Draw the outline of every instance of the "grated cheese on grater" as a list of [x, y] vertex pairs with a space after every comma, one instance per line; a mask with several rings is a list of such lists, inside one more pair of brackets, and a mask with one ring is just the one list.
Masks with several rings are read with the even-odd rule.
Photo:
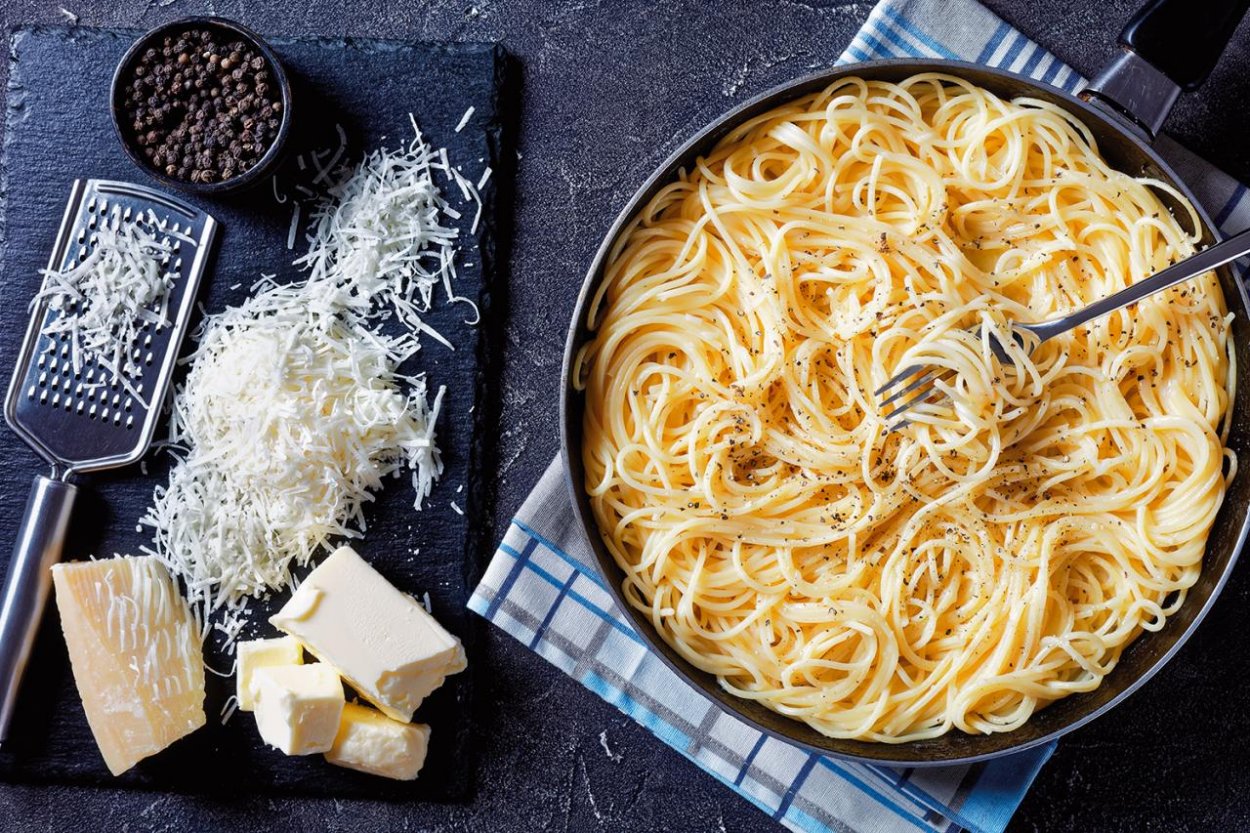
[[82, 262], [61, 270], [40, 270], [45, 282], [31, 304], [33, 308], [45, 300], [58, 314], [43, 327], [43, 335], [65, 334], [71, 346], [71, 362], [76, 373], [93, 361], [124, 385], [135, 398], [144, 401], [128, 380], [140, 370], [133, 349], [144, 325], [168, 326], [167, 305], [172, 279], [165, 274], [163, 266], [171, 254], [171, 243], [152, 232], [154, 217], [120, 224], [115, 216], [113, 223], [104, 223], [95, 233], [96, 245]]
[[[305, 280], [284, 285], [264, 276], [247, 302], [206, 318], [188, 376], [173, 400], [169, 445], [176, 459], [167, 485], [156, 489], [152, 506], [141, 522], [154, 530], [154, 553], [182, 579], [189, 599], [205, 620], [216, 611], [224, 611], [221, 631], [231, 643], [248, 600], [291, 586], [294, 568], [307, 566], [316, 554], [344, 538], [361, 538], [366, 528], [364, 509], [386, 478], [410, 470], [419, 509], [443, 470], [434, 432], [445, 389], [440, 388], [430, 405], [425, 378], [400, 374], [399, 366], [419, 350], [422, 332], [451, 347], [451, 343], [422, 320], [441, 285], [448, 302], [472, 302], [454, 294], [457, 229], [442, 222], [447, 206], [432, 178], [432, 170], [445, 170], [445, 152], [430, 149], [413, 122], [415, 137], [405, 149], [374, 151], [330, 191], [330, 197], [314, 210], [308, 253], [295, 262], [308, 272]], [[382, 327], [388, 317], [404, 325]]]

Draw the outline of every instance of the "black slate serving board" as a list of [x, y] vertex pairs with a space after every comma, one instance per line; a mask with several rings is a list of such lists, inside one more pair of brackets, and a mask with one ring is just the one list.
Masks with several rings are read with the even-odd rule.
[[[490, 516], [488, 480], [496, 406], [489, 382], [493, 365], [491, 283], [499, 237], [495, 213], [506, 132], [501, 95], [509, 61], [496, 45], [412, 44], [378, 40], [271, 39], [293, 80], [295, 120], [291, 160], [277, 176], [277, 192], [293, 194], [293, 181], [309, 181], [294, 160], [305, 149], [337, 147], [337, 124], [348, 137], [349, 157], [381, 145], [394, 146], [411, 138], [410, 112], [435, 147], [443, 147], [472, 182], [490, 165], [496, 173], [483, 189], [484, 214], [476, 235], [469, 233], [473, 212], [450, 182], [443, 193], [464, 214], [458, 292], [479, 302], [484, 320], [476, 327], [466, 326], [467, 305], [440, 305], [426, 319], [456, 345], [454, 352], [427, 338], [405, 372], [427, 372], [432, 394], [442, 384], [448, 389], [437, 432], [446, 470], [422, 513], [412, 510], [413, 490], [406, 476], [387, 485], [369, 513], [368, 535], [354, 546], [386, 577], [417, 598], [428, 592], [435, 616], [464, 641], [471, 665], [421, 706], [416, 718], [433, 726], [425, 771], [415, 783], [396, 783], [333, 767], [317, 756], [290, 759], [259, 741], [251, 715], [238, 713], [223, 727], [218, 714], [233, 690], [234, 679], [208, 675], [208, 726], [115, 780], [109, 775], [91, 737], [72, 678], [53, 603], [49, 606], [21, 695], [13, 734], [0, 753], [0, 779], [24, 782], [102, 784], [193, 793], [270, 793], [449, 801], [464, 800], [471, 792], [470, 708], [477, 628], [465, 608], [483, 549], [480, 533]], [[25, 327], [27, 303], [36, 291], [74, 177], [112, 178], [155, 184], [127, 160], [115, 137], [107, 109], [110, 74], [136, 32], [50, 26], [13, 32], [2, 176], [4, 202], [0, 300], [0, 375], [7, 383]], [[293, 205], [278, 203], [269, 183], [240, 196], [219, 199], [187, 198], [215, 216], [224, 227], [199, 300], [209, 312], [243, 300], [262, 271], [294, 279], [293, 258], [302, 251], [302, 233], [293, 251], [286, 247]], [[165, 482], [169, 458], [153, 450], [142, 465], [85, 479], [66, 559], [137, 552], [150, 538], [135, 527], [158, 483]], [[6, 563], [32, 477], [48, 468], [7, 429], [0, 429], [0, 564]], [[284, 601], [285, 594], [257, 607], [246, 636], [273, 636], [266, 615]], [[211, 644], [207, 654], [212, 667], [229, 670], [229, 659]], [[469, 106], [476, 110], [462, 132], [454, 129]]]

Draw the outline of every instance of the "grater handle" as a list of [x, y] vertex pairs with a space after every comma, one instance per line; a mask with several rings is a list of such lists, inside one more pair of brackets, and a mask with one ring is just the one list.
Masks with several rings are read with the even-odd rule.
[[60, 560], [72, 507], [78, 489], [74, 485], [38, 475], [34, 480], [0, 599], [0, 746], [7, 739], [21, 680], [36, 636], [51, 583], [51, 567]]

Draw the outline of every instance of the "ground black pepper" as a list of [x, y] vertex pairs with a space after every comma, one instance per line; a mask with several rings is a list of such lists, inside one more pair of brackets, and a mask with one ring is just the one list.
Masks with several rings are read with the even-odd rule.
[[122, 99], [124, 121], [142, 155], [157, 169], [170, 177], [196, 183], [213, 183], [232, 179], [255, 166], [276, 139], [282, 118], [283, 104], [269, 64], [252, 46], [225, 30], [194, 28], [179, 34], [170, 34], [141, 53], [130, 70]]

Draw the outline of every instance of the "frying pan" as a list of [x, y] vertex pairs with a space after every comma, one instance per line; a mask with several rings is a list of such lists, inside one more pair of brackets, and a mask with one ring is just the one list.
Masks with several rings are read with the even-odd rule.
[[[1218, 240], [1214, 226], [1187, 186], [1152, 147], [1154, 141], [1180, 91], [1198, 88], [1210, 73], [1248, 7], [1250, 0], [1152, 0], [1134, 16], [1120, 35], [1121, 52], [1077, 97], [1012, 73], [967, 63], [937, 60], [882, 60], [839, 66], [776, 88], [731, 110], [689, 139], [642, 185], [617, 218], [595, 256], [579, 295], [566, 344], [561, 395], [562, 452], [570, 492], [580, 523], [618, 605], [647, 644], [675, 672], [732, 715], [771, 735], [825, 755], [894, 766], [917, 766], [967, 763], [993, 758], [1046, 743], [1102, 715], [1142, 685], [1171, 659], [1206, 615], [1229, 576], [1250, 528], [1250, 476], [1244, 473], [1234, 479], [1212, 529], [1200, 576], [1184, 603], [1159, 632], [1142, 634], [1123, 654], [1117, 666], [1094, 691], [1061, 699], [1034, 714], [1023, 727], [1007, 733], [971, 736], [954, 730], [934, 739], [892, 745], [826, 737], [805, 724], [723, 691], [713, 675], [693, 667], [663, 640], [647, 618], [628, 604], [621, 589], [623, 574], [604, 545], [585, 494], [581, 453], [584, 395], [573, 386], [572, 370], [577, 352], [593, 335], [587, 323], [590, 302], [603, 278], [606, 259], [630, 219], [664, 186], [739, 123], [847, 76], [895, 82], [921, 72], [936, 71], [958, 76], [1008, 99], [1025, 95], [1061, 106], [1090, 128], [1105, 159], [1119, 170], [1168, 182], [1197, 207], [1204, 246]], [[1227, 303], [1236, 316], [1232, 326], [1237, 380], [1229, 445], [1244, 461], [1250, 453], [1250, 430], [1242, 426], [1250, 414], [1250, 297], [1230, 268], [1217, 270]], [[1178, 206], [1162, 192], [1159, 196], [1172, 210]]]

